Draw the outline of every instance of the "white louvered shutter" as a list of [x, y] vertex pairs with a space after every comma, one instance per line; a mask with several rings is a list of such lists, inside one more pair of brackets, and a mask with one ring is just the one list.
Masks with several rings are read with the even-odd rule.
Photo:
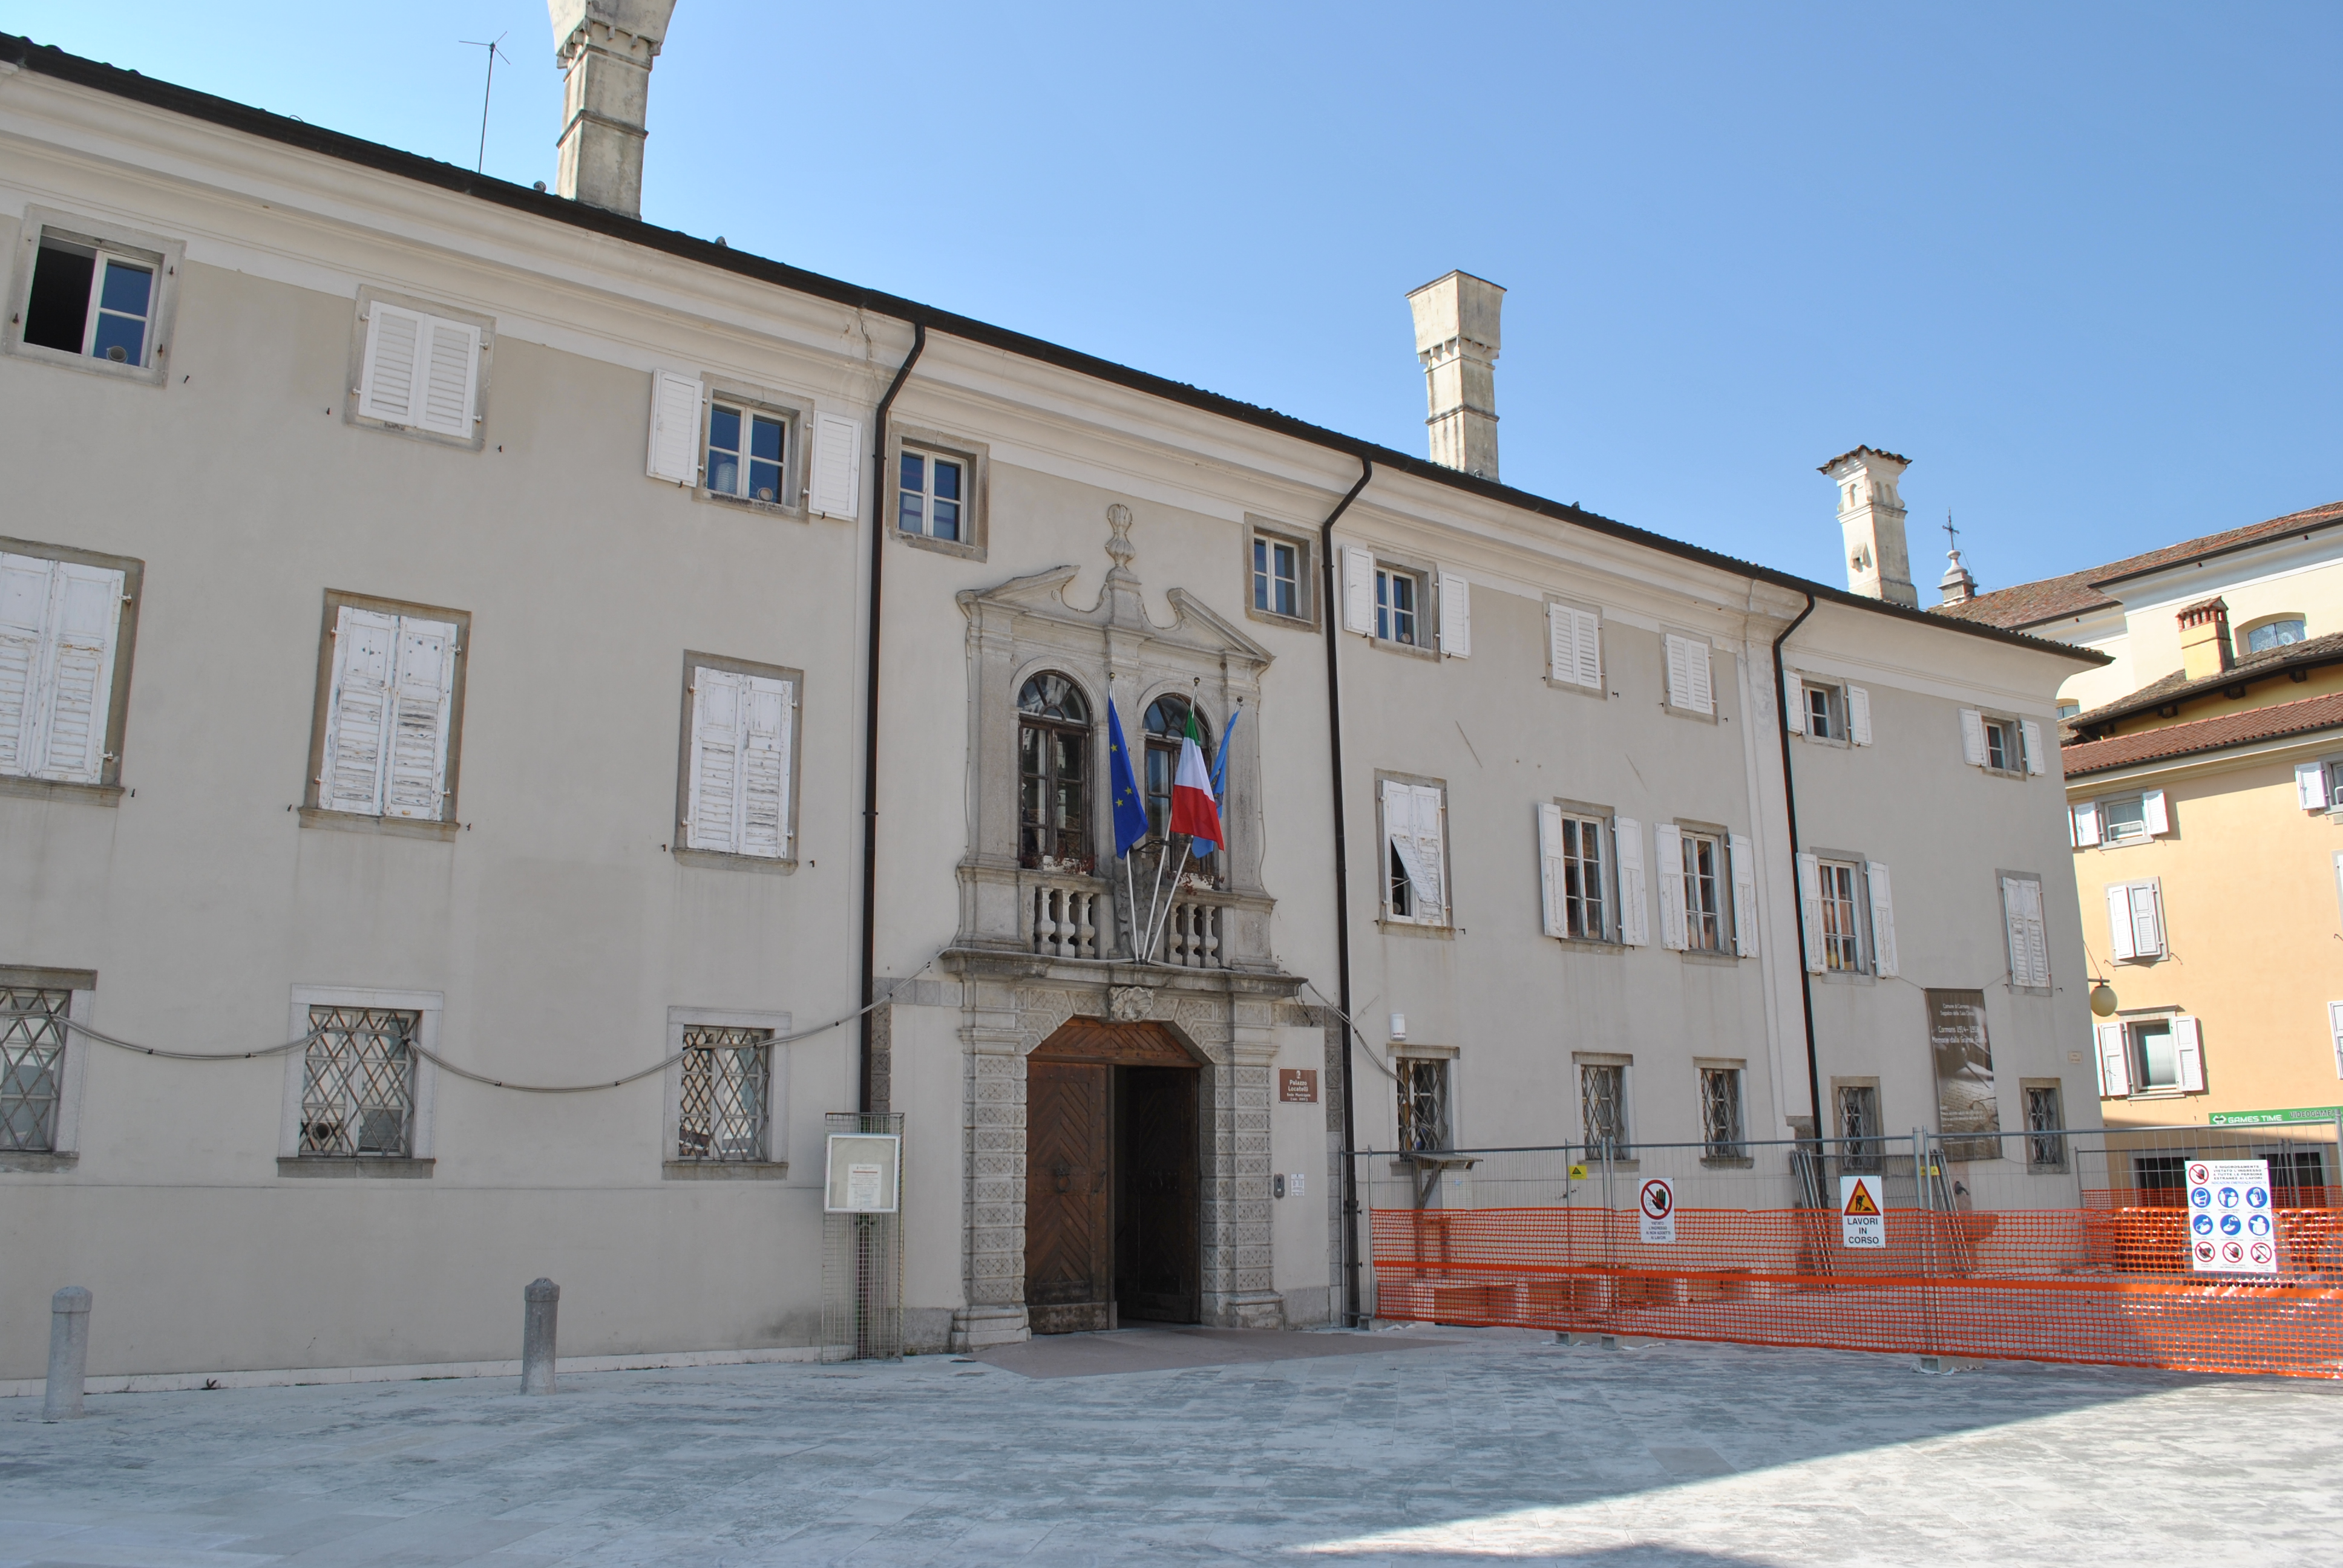
[[860, 426], [857, 420], [824, 412], [815, 420], [814, 470], [811, 485], [811, 509], [830, 518], [859, 518]]
[[1443, 821], [1443, 791], [1438, 787], [1414, 786], [1415, 808], [1413, 815], [1416, 855], [1430, 890], [1430, 920], [1435, 924], [1447, 924]]
[[2324, 767], [2320, 762], [2298, 763], [2295, 769], [2299, 808], [2308, 810], [2325, 810], [2328, 805]]
[[40, 698], [52, 589], [53, 562], [17, 555], [0, 555], [0, 773], [28, 775], [38, 766]]
[[1661, 945], [1674, 951], [1687, 949], [1685, 893], [1680, 828], [1671, 823], [1654, 824], [1654, 872], [1658, 893]]
[[469, 439], [474, 434], [480, 333], [477, 327], [441, 318], [425, 317], [427, 335], [421, 370], [419, 404], [416, 424], [431, 432]]
[[2143, 810], [2146, 832], [2151, 836], [2164, 835], [2170, 831], [2169, 818], [2164, 790], [2149, 790], [2143, 793]]
[[2152, 880], [2130, 885], [2128, 900], [2134, 940], [2135, 957], [2162, 957], [2167, 950], [2160, 896], [2160, 880]]
[[649, 477], [689, 487], [699, 479], [701, 385], [697, 377], [663, 369], [653, 372], [647, 472]]
[[760, 677], [743, 678], [740, 769], [740, 807], [739, 853], [780, 859], [788, 855], [788, 803], [794, 711], [794, 693], [792, 682]]
[[2034, 776], [2043, 776], [2046, 771], [2046, 760], [2039, 726], [2034, 719], [2024, 719], [2020, 724], [2026, 773]]
[[397, 624], [392, 719], [384, 814], [390, 817], [425, 820], [443, 820], [458, 628], [453, 624], [402, 616]]
[[745, 676], [705, 667], [695, 667], [692, 682], [692, 755], [687, 809], [687, 848], [729, 853], [738, 851], [740, 809], [740, 761]]
[[125, 583], [123, 571], [61, 561], [55, 567], [42, 688], [42, 748], [36, 769], [40, 778], [95, 785], [102, 780], [116, 648]]
[[423, 363], [428, 333], [427, 319], [418, 313], [377, 301], [368, 306], [366, 347], [363, 355], [358, 411], [363, 417], [402, 426], [417, 424], [423, 380]]
[[1687, 661], [1691, 680], [1691, 706], [1698, 712], [1714, 715], [1715, 706], [1712, 686], [1712, 667], [1711, 648], [1705, 640], [1695, 640], [1689, 645]]
[[2096, 1025], [2097, 1053], [2100, 1093], [2103, 1098], [2125, 1098], [2131, 1092], [2128, 1072], [2128, 1055], [2125, 1026], [2117, 1021]]
[[1604, 689], [1601, 656], [1600, 617], [1596, 611], [1573, 608], [1569, 613], [1574, 625], [1576, 681], [1581, 686], [1598, 692]]
[[1439, 790], [1386, 779], [1383, 785], [1384, 825], [1387, 843], [1399, 859], [1407, 879], [1413, 909], [1407, 919], [1422, 923], [1440, 924], [1443, 899], [1439, 843]]
[[2203, 1092], [2205, 1086], [2204, 1069], [2199, 1020], [2191, 1015], [2173, 1018], [2171, 1027], [2176, 1050], [2178, 1087], [2183, 1092]]
[[1875, 861], [1866, 863], [1865, 869], [1874, 945], [1874, 970], [1879, 976], [1894, 976], [1899, 973], [1896, 940], [1891, 882], [1888, 867]]
[[1800, 905], [1805, 968], [1810, 972], [1823, 972], [1826, 967], [1823, 950], [1822, 916], [1818, 858], [1811, 853], [1800, 852], [1795, 857], [1796, 876]]
[[1803, 679], [1794, 677], [1787, 681], [1787, 695], [1790, 706], [1785, 716], [1785, 729], [1803, 738], [1811, 738], [1810, 707], [1807, 694], [1810, 689]]
[[2049, 970], [2040, 883], [2026, 879], [2003, 878], [2002, 890], [2012, 983], [2019, 986], [2041, 988], [2049, 986]]
[[1959, 714], [1964, 759], [1971, 765], [1982, 767], [1987, 765], [1988, 756], [1983, 717], [1979, 709], [1961, 709]]
[[2330, 1032], [2334, 1042], [2337, 1071], [2338, 1079], [2343, 1079], [2343, 1001], [2333, 1001], [2328, 1004]]
[[2131, 890], [2128, 884], [2110, 884], [2105, 890], [2109, 922], [2111, 956], [2117, 960], [2129, 960], [2137, 956], [2131, 911]]
[[1565, 872], [1564, 852], [1564, 818], [1560, 807], [1548, 802], [1537, 806], [1538, 842], [1542, 910], [1544, 935], [1560, 938], [1568, 935], [1565, 913]]
[[1443, 572], [1438, 576], [1439, 608], [1439, 633], [1441, 650], [1450, 658], [1469, 658], [1471, 651], [1471, 608], [1469, 582], [1460, 576]]
[[1669, 705], [1684, 709], [1691, 706], [1690, 681], [1688, 664], [1689, 645], [1685, 639], [1672, 634], [1664, 634], [1664, 647], [1666, 668], [1667, 699]]
[[1618, 863], [1619, 930], [1621, 943], [1631, 946], [1647, 945], [1649, 938], [1645, 874], [1640, 823], [1634, 819], [1618, 816], [1613, 822], [1613, 839]]
[[2093, 847], [2100, 843], [2102, 837], [2096, 802], [2082, 802], [2072, 807], [2070, 816], [2070, 840], [2075, 847]]
[[1375, 627], [1375, 558], [1372, 552], [1355, 545], [1343, 547], [1343, 578], [1342, 628], [1346, 631], [1372, 637]]
[[398, 633], [398, 617], [343, 605], [337, 613], [327, 732], [317, 799], [324, 810], [382, 816]]
[[1755, 859], [1751, 839], [1740, 835], [1731, 835], [1728, 839], [1735, 925], [1735, 950], [1738, 957], [1755, 957], [1759, 955], [1758, 907], [1755, 883]]
[[1874, 744], [1868, 693], [1865, 689], [1847, 685], [1844, 689], [1849, 734], [1852, 744], [1858, 747], [1866, 747]]

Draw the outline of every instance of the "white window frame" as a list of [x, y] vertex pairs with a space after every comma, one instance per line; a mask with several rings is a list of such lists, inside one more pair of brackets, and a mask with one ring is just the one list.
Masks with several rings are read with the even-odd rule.
[[[799, 409], [719, 384], [704, 387], [699, 405], [695, 457], [697, 488], [709, 500], [794, 514], [800, 510], [803, 468], [803, 420]], [[748, 441], [757, 419], [780, 427], [782, 449], [777, 494], [771, 500], [762, 499], [746, 491], [749, 462]], [[740, 487], [728, 490], [716, 487], [713, 439], [716, 417], [719, 407], [739, 416], [744, 444], [739, 454], [736, 481]]]
[[[1678, 825], [1679, 863], [1676, 869], [1682, 879], [1684, 918], [1684, 950], [1726, 955], [1733, 951], [1733, 879], [1726, 835], [1712, 830]], [[1704, 921], [1714, 921], [1715, 940], [1713, 945], [1695, 940], [1695, 924]], [[1698, 848], [1703, 845], [1709, 849], [1711, 869], [1704, 876], [1697, 869]], [[1711, 900], [1710, 907], [1702, 907], [1696, 895], [1704, 883]]]
[[2315, 760], [2299, 762], [2295, 767], [2298, 807], [2305, 811], [2343, 812], [2343, 757], [2328, 756]]
[[2328, 1003], [2328, 1018], [2330, 1039], [2334, 1048], [2336, 1070], [2338, 1079], [2343, 1079], [2343, 1000]]
[[[675, 834], [670, 852], [688, 863], [738, 869], [792, 869], [799, 861], [798, 816], [802, 769], [803, 674], [800, 670], [689, 651], [684, 661], [681, 755], [679, 760]], [[720, 827], [699, 822], [702, 793], [715, 788], [706, 772], [709, 761], [705, 744], [714, 739], [702, 729], [715, 719], [709, 706], [718, 685], [734, 689], [736, 703], [731, 727], [730, 800]], [[751, 848], [746, 792], [739, 787], [749, 753], [779, 750], [778, 782], [782, 794], [778, 811], [779, 842], [772, 853]], [[754, 744], [749, 708], [742, 699], [779, 704], [778, 744]]]
[[[661, 1131], [659, 1147], [663, 1178], [669, 1180], [748, 1180], [785, 1178], [789, 1170], [787, 1038], [792, 1031], [792, 1014], [781, 1011], [746, 1011], [670, 1006], [666, 1011], [666, 1055], [671, 1059], [664, 1070]], [[679, 1158], [684, 1070], [682, 1056], [687, 1030], [700, 1028], [735, 1028], [769, 1030], [765, 1161], [697, 1161]]]
[[[972, 487], [972, 463], [955, 454], [940, 453], [920, 445], [905, 443], [898, 452], [890, 477], [894, 483], [897, 528], [902, 533], [948, 544], [964, 544], [970, 518], [969, 490]], [[936, 532], [934, 508], [940, 502], [955, 507], [954, 534], [948, 538]], [[959, 496], [950, 498], [940, 497], [935, 480], [940, 469], [948, 467], [959, 475]], [[903, 480], [902, 467], [912, 460], [920, 463], [921, 487], [916, 491]], [[905, 500], [918, 498], [920, 527], [913, 528], [905, 523]]]
[[[1425, 635], [1436, 613], [1431, 573], [1387, 560], [1373, 560], [1373, 639], [1389, 646], [1425, 652], [1438, 652], [1433, 639]], [[1405, 582], [1413, 607], [1403, 611], [1395, 602], [1401, 597], [1393, 584]], [[1409, 617], [1408, 636], [1399, 637], [1400, 616]]]
[[[1542, 900], [1545, 935], [1570, 941], [1614, 943], [1620, 939], [1613, 907], [1620, 893], [1615, 839], [1609, 818], [1579, 808], [1551, 801], [1539, 805]], [[1590, 840], [1599, 892], [1592, 899], [1569, 892], [1573, 868], [1578, 870], [1578, 884], [1583, 890]], [[1591, 908], [1593, 930], [1570, 930], [1574, 907], [1583, 914]]]
[[1607, 697], [1602, 650], [1602, 618], [1600, 609], [1579, 604], [1549, 599], [1545, 606], [1548, 626], [1548, 683], [1602, 698]]
[[[496, 337], [494, 317], [364, 286], [358, 289], [353, 328], [347, 395], [340, 401], [345, 426], [375, 429], [429, 443], [479, 451], [486, 446], [486, 417]], [[442, 343], [462, 342], [468, 358], [463, 433], [437, 419], [417, 400], [421, 393], [412, 387], [397, 418], [384, 412], [387, 385], [377, 375], [374, 362], [385, 327], [407, 317], [417, 322], [417, 367]]]
[[[2173, 1009], [2129, 1014], [2098, 1024], [2095, 1030], [2102, 1099], [2166, 1099], [2207, 1092], [2200, 1019]], [[2168, 1085], [2146, 1083], [2147, 1061], [2143, 1028], [2158, 1024], [2167, 1025], [2173, 1045], [2176, 1081]], [[2120, 1079], [2110, 1069], [2120, 1070]]]
[[[882, 508], [888, 537], [900, 545], [974, 560], [987, 558], [990, 446], [950, 432], [890, 422], [887, 434], [887, 460], [883, 475], [886, 483]], [[956, 466], [960, 471], [961, 487], [957, 538], [938, 538], [933, 531], [936, 466], [940, 463]], [[921, 460], [921, 489], [908, 491], [902, 482], [903, 461], [910, 457]], [[903, 503], [907, 495], [916, 493], [920, 498], [919, 530], [903, 528]]]
[[[1444, 929], [1452, 925], [1453, 897], [1448, 847], [1448, 815], [1445, 782], [1395, 775], [1377, 775], [1379, 877], [1383, 919], [1396, 925]], [[1391, 867], [1394, 858], [1401, 863], [1410, 895], [1410, 909], [1403, 913], [1393, 907]], [[1430, 840], [1423, 830], [1422, 815], [1427, 809], [1435, 811], [1437, 865], [1423, 865], [1422, 849]], [[1395, 829], [1394, 807], [1403, 798], [1407, 801], [1408, 830], [1404, 837]], [[1428, 901], [1437, 905], [1427, 912], [1421, 906]]]
[[1713, 719], [1716, 713], [1713, 663], [1714, 648], [1707, 638], [1672, 632], [1662, 633], [1664, 661], [1663, 674], [1667, 710]]
[[[169, 385], [169, 357], [177, 301], [176, 274], [184, 262], [186, 242], [29, 203], [23, 210], [16, 262], [4, 324], [0, 324], [0, 352], [158, 387]], [[85, 317], [82, 350], [73, 353], [25, 342], [23, 334], [39, 250], [44, 237], [96, 254], [98, 264], [94, 269], [92, 304]], [[96, 321], [96, 294], [102, 287], [106, 256], [153, 269], [155, 275], [142, 364], [118, 363], [93, 357], [88, 351]]]
[[1458, 1148], [1456, 1052], [1453, 1048], [1394, 1043], [1389, 1050], [1394, 1078], [1393, 1126], [1395, 1143], [1403, 1152], [1418, 1152], [1406, 1150], [1407, 1133], [1400, 1108], [1409, 1091], [1408, 1074], [1415, 1068], [1431, 1066], [1439, 1101], [1440, 1141], [1436, 1148], [1443, 1151]]
[[[1295, 536], [1255, 524], [1249, 528], [1246, 538], [1246, 602], [1253, 618], [1292, 625], [1312, 625], [1315, 621], [1312, 548], [1307, 541]], [[1276, 587], [1286, 579], [1275, 575], [1277, 551], [1290, 551], [1292, 558], [1292, 594], [1294, 608], [1290, 612], [1275, 608]]]
[[[2105, 885], [2104, 893], [2109, 923], [2110, 950], [2113, 960], [2118, 962], [2153, 963], [2170, 956], [2168, 914], [2161, 896], [2160, 877]], [[2139, 940], [2143, 918], [2154, 922], [2154, 946], [2144, 948]]]
[[[1816, 856], [1819, 924], [1817, 929], [1823, 973], [1867, 974], [1864, 937], [1864, 864], [1858, 859]], [[1834, 933], [1829, 917], [1834, 906], [1844, 906], [1845, 930]], [[1845, 898], [1837, 896], [1843, 881]]]
[[2035, 873], [2005, 871], [1998, 874], [2010, 982], [2014, 988], [2048, 995], [2052, 985], [2047, 940], [2046, 896], [2043, 879]]
[[307, 1049], [286, 1051], [280, 1119], [279, 1174], [299, 1174], [326, 1170], [340, 1172], [353, 1166], [383, 1168], [378, 1173], [427, 1173], [436, 1159], [434, 1124], [438, 1071], [430, 1056], [440, 1052], [444, 992], [297, 986], [291, 989], [287, 1040], [306, 1036], [310, 1029], [310, 1010], [314, 1006], [410, 1011], [417, 1014], [413, 1067], [413, 1101], [408, 1156], [402, 1160], [369, 1156], [357, 1159], [301, 1155], [301, 1125], [307, 1060]]
[[[2039, 724], [2034, 719], [1965, 707], [1959, 710], [1964, 760], [1993, 775], [2013, 778], [2039, 777], [2047, 773], [2047, 760]], [[1995, 732], [1998, 730], [2003, 756], [1998, 763], [1993, 758]]]

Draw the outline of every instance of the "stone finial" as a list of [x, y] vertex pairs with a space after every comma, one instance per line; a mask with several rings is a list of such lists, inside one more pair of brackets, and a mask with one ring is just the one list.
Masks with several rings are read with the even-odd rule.
[[1111, 537], [1105, 548], [1113, 563], [1108, 575], [1109, 582], [1135, 584], [1137, 579], [1128, 568], [1137, 553], [1129, 538], [1133, 515], [1127, 506], [1116, 502], [1107, 508], [1105, 515], [1111, 529]]
[[566, 74], [564, 115], [556, 190], [564, 196], [630, 216], [639, 216], [649, 77], [667, 31], [676, 0], [547, 0], [558, 63]]
[[1498, 478], [1497, 417], [1494, 407], [1493, 362], [1500, 353], [1503, 286], [1456, 270], [1408, 294], [1419, 356], [1427, 381], [1429, 453], [1432, 461], [1492, 480]]

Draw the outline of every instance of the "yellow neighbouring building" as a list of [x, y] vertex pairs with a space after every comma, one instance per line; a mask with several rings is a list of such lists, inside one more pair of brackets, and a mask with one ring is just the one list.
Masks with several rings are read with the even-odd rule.
[[[2250, 1130], [2225, 1136], [2239, 1151], [2271, 1158], [2274, 1185], [2314, 1204], [2339, 1181], [2335, 1154], [2343, 1116], [2343, 502], [2175, 546], [2092, 571], [1976, 596], [1957, 561], [1946, 574], [1945, 613], [2094, 646], [2117, 662], [2079, 675], [2062, 694], [2064, 776], [2074, 822], [2074, 866], [2092, 971], [2115, 992], [2115, 1011], [2074, 1048], [2095, 1058], [2107, 1128], [2202, 1125]], [[2172, 1141], [2146, 1139], [2109, 1173], [2115, 1185], [2178, 1186], [2178, 1158], [2150, 1152]]]

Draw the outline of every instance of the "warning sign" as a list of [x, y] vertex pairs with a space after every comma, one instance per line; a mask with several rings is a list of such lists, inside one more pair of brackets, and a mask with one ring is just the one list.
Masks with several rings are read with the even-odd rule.
[[1655, 1177], [1644, 1180], [1639, 1193], [1641, 1239], [1645, 1244], [1672, 1244], [1677, 1241], [1673, 1188], [1669, 1179]]
[[2187, 1245], [2192, 1271], [2274, 1275], [2278, 1272], [2275, 1211], [2267, 1160], [2191, 1160], [2186, 1167], [2188, 1225]]
[[1882, 1248], [1885, 1247], [1884, 1208], [1879, 1177], [1875, 1175], [1842, 1175], [1840, 1206], [1843, 1245], [1853, 1248]]

